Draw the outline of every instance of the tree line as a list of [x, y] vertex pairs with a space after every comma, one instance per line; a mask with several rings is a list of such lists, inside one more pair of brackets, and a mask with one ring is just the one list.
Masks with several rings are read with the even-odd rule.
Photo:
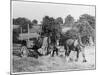
[[[93, 41], [95, 40], [95, 20], [96, 22], [95, 17], [96, 16], [92, 16], [87, 14], [84, 14], [80, 16], [79, 19], [75, 20], [74, 17], [73, 17], [70, 15], [68, 15], [65, 19], [64, 21], [62, 17], [55, 18], [48, 16], [44, 16], [42, 20], [40, 26], [41, 24], [42, 28], [41, 35], [48, 36], [50, 36], [50, 34], [56, 34], [54, 35], [58, 37], [56, 38], [60, 38], [61, 33], [64, 37], [63, 38], [69, 37], [74, 38], [78, 36], [76, 35], [80, 35], [83, 39], [83, 44], [85, 40], [86, 41], [87, 38], [88, 40], [88, 37], [92, 37]], [[24, 32], [27, 32], [27, 26], [28, 24], [31, 29], [34, 25], [39, 25], [37, 20], [35, 19], [32, 20], [32, 21], [24, 17], [19, 17], [17, 18], [13, 18], [13, 25], [19, 25], [19, 28], [15, 29], [13, 29], [13, 42], [16, 42], [16, 40], [20, 33], [20, 30], [18, 30], [22, 27], [23, 28]], [[70, 28], [72, 29], [63, 34], [62, 31], [62, 26], [68, 27], [72, 27]]]

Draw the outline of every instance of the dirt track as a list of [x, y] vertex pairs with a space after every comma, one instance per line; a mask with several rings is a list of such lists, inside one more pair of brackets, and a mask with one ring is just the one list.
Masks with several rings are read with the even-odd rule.
[[[31, 57], [25, 58], [20, 58], [16, 56], [14, 56], [13, 61], [13, 72], [30, 72], [45, 71], [59, 71], [57, 70], [64, 71], [73, 70], [88, 69], [95, 69], [95, 48], [96, 47], [93, 46], [85, 48], [85, 52], [87, 61], [86, 63], [83, 63], [82, 60], [83, 59], [81, 55], [81, 54], [80, 52], [80, 57], [78, 61], [79, 62], [71, 61], [66, 60], [66, 59], [65, 57], [61, 57], [55, 56], [56, 57], [44, 56], [40, 57], [37, 59]], [[73, 57], [73, 61], [75, 58], [75, 54], [73, 51], [70, 56], [72, 59]]]

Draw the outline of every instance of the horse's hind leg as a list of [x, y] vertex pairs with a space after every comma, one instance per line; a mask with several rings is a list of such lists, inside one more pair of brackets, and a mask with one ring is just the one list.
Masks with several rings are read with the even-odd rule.
[[65, 50], [65, 56], [67, 56], [67, 50]]
[[66, 47], [65, 48], [65, 56], [69, 56], [69, 55], [71, 51], [71, 49], [70, 51], [68, 46]]
[[70, 55], [71, 50], [66, 50], [65, 52], [65, 56], [67, 56], [67, 60], [68, 62], [72, 60], [69, 55]]
[[86, 57], [85, 59], [85, 54], [84, 49], [82, 50], [83, 62], [87, 62]]
[[77, 50], [77, 55], [75, 61], [78, 61], [79, 55], [79, 50]]
[[56, 50], [56, 54], [58, 57], [58, 50]]
[[54, 53], [55, 51], [53, 49], [52, 56], [53, 57], [54, 57]]

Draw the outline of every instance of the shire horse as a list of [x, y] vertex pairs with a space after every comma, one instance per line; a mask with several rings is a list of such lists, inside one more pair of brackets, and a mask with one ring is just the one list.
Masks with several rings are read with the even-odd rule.
[[76, 51], [77, 53], [76, 57], [77, 57], [75, 61], [78, 61], [80, 51], [82, 53], [83, 61], [83, 62], [87, 62], [86, 58], [85, 57], [85, 48], [84, 50], [85, 46], [85, 45], [82, 44], [81, 39], [80, 37], [76, 38], [73, 38], [75, 39], [69, 38], [65, 40], [66, 39], [62, 40], [60, 40], [60, 43], [63, 41], [63, 44], [60, 45], [63, 45], [64, 46], [65, 52], [65, 56], [69, 57], [69, 56], [71, 52], [72, 51]]

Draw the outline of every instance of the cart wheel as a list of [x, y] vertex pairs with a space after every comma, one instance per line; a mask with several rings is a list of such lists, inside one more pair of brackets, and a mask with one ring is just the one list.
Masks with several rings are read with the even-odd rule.
[[21, 49], [21, 56], [24, 57], [28, 57], [28, 50], [26, 46], [22, 46]]

